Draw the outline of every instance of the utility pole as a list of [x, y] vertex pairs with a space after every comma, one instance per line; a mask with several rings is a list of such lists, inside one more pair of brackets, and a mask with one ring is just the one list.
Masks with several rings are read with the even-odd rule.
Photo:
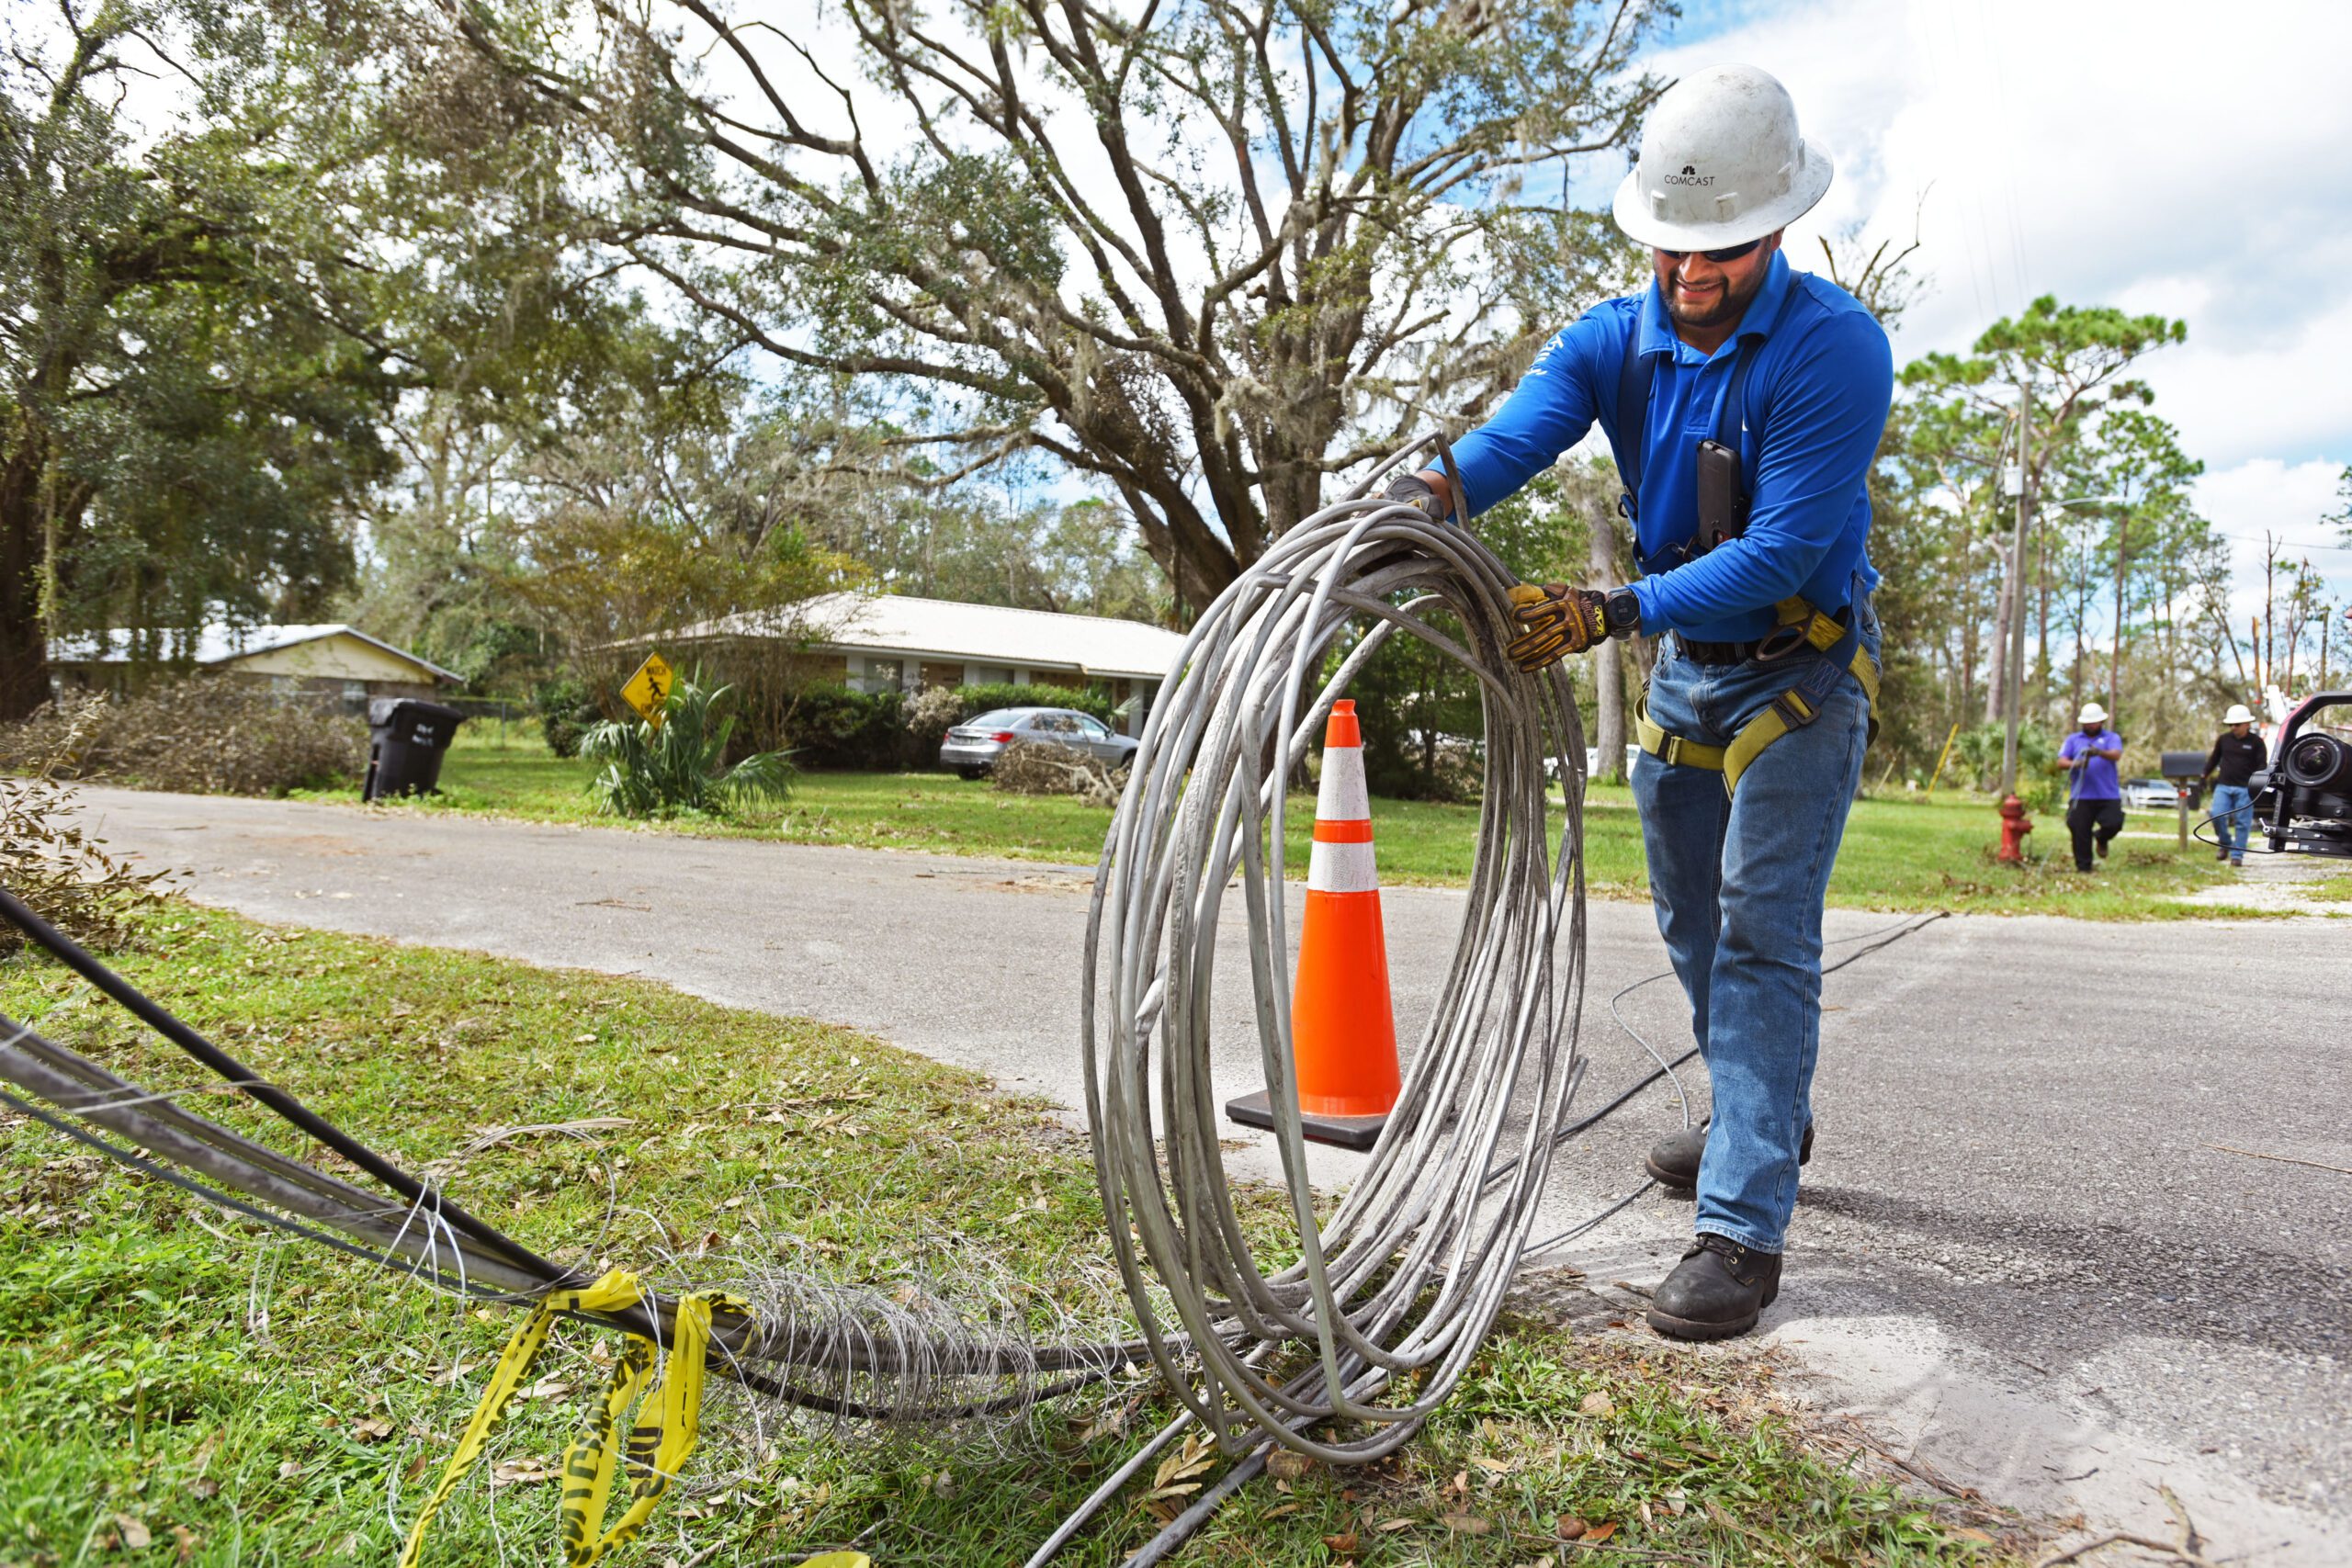
[[2030, 448], [2030, 388], [2020, 382], [2018, 412], [2018, 480], [2010, 563], [2013, 583], [2005, 688], [2006, 728], [2000, 792], [2005, 797], [2017, 790], [2020, 701], [2025, 639], [2024, 555], [2031, 498]]
[[2114, 593], [2113, 652], [2110, 662], [2109, 698], [2108, 705], [2111, 715], [2122, 712], [2120, 698], [2121, 668], [2124, 658], [2126, 570], [2132, 517], [2128, 502], [2118, 512], [2116, 525], [2116, 562]]

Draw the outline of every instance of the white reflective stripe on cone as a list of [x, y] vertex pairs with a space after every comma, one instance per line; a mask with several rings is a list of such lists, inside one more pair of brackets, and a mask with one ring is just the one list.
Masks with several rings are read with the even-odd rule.
[[1378, 887], [1373, 842], [1328, 842], [1317, 840], [1312, 844], [1308, 874], [1309, 892], [1346, 893], [1374, 892]]
[[1317, 802], [1317, 818], [1327, 821], [1354, 821], [1370, 819], [1369, 797], [1361, 747], [1327, 747], [1324, 751]]

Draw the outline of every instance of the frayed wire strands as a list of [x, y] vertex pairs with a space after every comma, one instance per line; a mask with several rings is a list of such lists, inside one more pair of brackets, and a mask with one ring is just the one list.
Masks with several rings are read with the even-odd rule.
[[[227, 1087], [321, 1142], [391, 1191], [378, 1191], [275, 1150], [182, 1105], [185, 1094], [153, 1093], [18, 1022], [0, 1017], [0, 1080], [21, 1093], [0, 1095], [6, 1104], [125, 1165], [241, 1215], [364, 1258], [439, 1290], [520, 1304], [591, 1281], [542, 1258], [451, 1201], [435, 1182], [406, 1173], [229, 1055], [1, 889], [0, 915], [220, 1077]], [[1041, 1398], [1073, 1391], [1146, 1357], [1140, 1342], [1049, 1343], [1001, 1322], [970, 1323], [924, 1288], [887, 1294], [748, 1261], [722, 1264], [752, 1310], [712, 1335], [710, 1366], [753, 1392], [816, 1414], [859, 1419], [950, 1421], [1014, 1413]], [[667, 1345], [680, 1292], [647, 1292], [643, 1303], [619, 1312], [574, 1314]]]

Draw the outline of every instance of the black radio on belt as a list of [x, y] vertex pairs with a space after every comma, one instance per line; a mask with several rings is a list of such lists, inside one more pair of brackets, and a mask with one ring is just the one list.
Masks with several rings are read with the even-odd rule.
[[1688, 552], [1692, 558], [1740, 535], [1746, 527], [1748, 501], [1742, 481], [1740, 458], [1736, 449], [1713, 439], [1701, 440], [1696, 450], [1696, 500], [1697, 529]]

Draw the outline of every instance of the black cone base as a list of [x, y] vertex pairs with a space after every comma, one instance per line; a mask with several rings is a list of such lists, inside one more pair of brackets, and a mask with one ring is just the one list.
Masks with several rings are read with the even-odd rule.
[[[1387, 1119], [1385, 1113], [1357, 1116], [1334, 1116], [1301, 1111], [1302, 1134], [1310, 1141], [1361, 1151], [1372, 1148]], [[1228, 1102], [1225, 1110], [1229, 1119], [1243, 1125], [1273, 1132], [1276, 1125], [1268, 1092], [1261, 1090]]]

